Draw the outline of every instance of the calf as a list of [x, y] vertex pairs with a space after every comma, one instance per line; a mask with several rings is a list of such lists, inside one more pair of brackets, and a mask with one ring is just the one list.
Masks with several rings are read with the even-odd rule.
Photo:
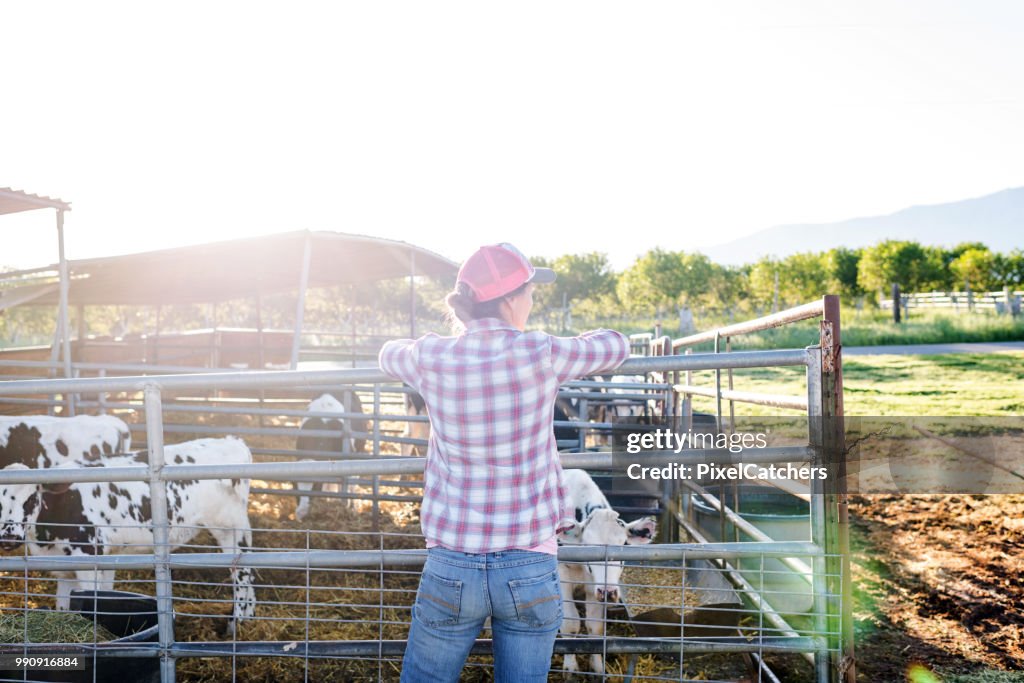
[[[579, 422], [579, 407], [576, 399], [569, 399], [557, 398], [554, 405], [553, 414], [553, 418], [554, 422], [564, 422], [568, 421], [575, 422]], [[553, 430], [556, 442], [574, 441], [578, 446], [580, 434], [578, 427], [554, 425]]]
[[[605, 384], [598, 392], [608, 397], [591, 401], [592, 416], [598, 422], [606, 422], [615, 425], [651, 425], [658, 413], [659, 400], [655, 398], [642, 399], [623, 396], [629, 394], [642, 394], [646, 392], [641, 388], [632, 388], [622, 385], [646, 383], [646, 377], [642, 375], [615, 375], [593, 378]], [[618, 450], [624, 447], [625, 431], [613, 428], [599, 433], [604, 437], [603, 442]]]
[[[81, 556], [152, 553], [153, 537], [149, 483], [132, 481], [116, 483], [0, 484], [0, 546], [8, 550], [26, 542], [30, 555]], [[249, 481], [245, 479], [167, 481], [169, 541], [172, 548], [190, 542], [205, 526], [225, 553], [245, 552], [251, 548], [252, 536], [247, 512]], [[248, 446], [236, 437], [204, 439], [164, 447], [167, 464], [249, 464], [252, 460]], [[56, 599], [57, 609], [68, 610], [72, 588], [113, 589], [114, 570], [55, 572], [58, 577]], [[229, 630], [233, 634], [238, 621], [254, 615], [255, 599], [250, 568], [233, 568], [234, 604]], [[124, 467], [147, 462], [147, 451], [91, 461], [72, 461], [57, 467]], [[22, 462], [5, 466], [4, 471], [31, 469]]]
[[[415, 417], [427, 417], [427, 408], [422, 395], [410, 389], [404, 395], [405, 415]], [[426, 441], [430, 435], [430, 422], [414, 421], [406, 421], [402, 437], [410, 439], [420, 439]], [[402, 455], [416, 455], [421, 456], [425, 455], [425, 448], [417, 444], [401, 443], [400, 450]]]
[[[364, 452], [366, 437], [300, 435], [297, 440], [296, 449], [302, 451], [315, 451], [342, 454], [350, 454]], [[348, 390], [340, 394], [340, 398], [331, 394], [324, 394], [312, 401], [307, 408], [307, 412], [322, 413], [363, 413], [362, 403], [355, 391]], [[299, 430], [345, 431], [344, 418], [307, 417], [302, 420]], [[311, 502], [309, 496], [301, 496], [295, 514], [296, 519], [301, 521], [308, 515]], [[368, 422], [365, 418], [353, 418], [348, 420], [350, 431], [366, 433]], [[325, 486], [322, 482], [314, 483], [298, 482], [295, 487], [303, 492], [324, 490]], [[337, 491], [339, 487], [335, 484], [326, 485]], [[343, 480], [340, 488], [344, 491], [345, 485]]]
[[[649, 516], [627, 524], [611, 508], [607, 499], [588, 474], [584, 470], [571, 469], [563, 471], [563, 483], [566, 495], [563, 508], [574, 512], [574, 519], [564, 521], [558, 536], [559, 544], [621, 546], [627, 544], [646, 544], [652, 541], [656, 532], [656, 520]], [[617, 603], [620, 598], [620, 582], [623, 566], [622, 561], [593, 561], [582, 563], [560, 563], [559, 568], [564, 606], [562, 633], [576, 635], [580, 630], [580, 619], [573, 597], [574, 590], [578, 585], [584, 589], [587, 633], [596, 637], [604, 635], [607, 603]], [[592, 672], [603, 674], [605, 670], [602, 656], [594, 653], [590, 660]], [[564, 659], [566, 672], [579, 671], [575, 655], [567, 654]]]
[[51, 416], [24, 416], [20, 417], [0, 416], [0, 468], [19, 462], [28, 467], [49, 467], [76, 459], [91, 461], [106, 455], [125, 452], [130, 449], [131, 437], [128, 426], [120, 419], [109, 415], [97, 416], [55, 417]]

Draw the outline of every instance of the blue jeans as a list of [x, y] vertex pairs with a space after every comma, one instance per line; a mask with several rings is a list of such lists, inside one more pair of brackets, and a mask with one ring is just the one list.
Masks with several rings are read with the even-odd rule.
[[520, 550], [513, 550], [482, 554], [469, 554], [437, 547], [429, 549], [412, 613], [412, 621], [401, 673], [401, 683], [457, 683], [467, 657], [487, 617], [491, 617], [494, 654], [494, 682], [499, 683], [541, 683], [547, 680], [555, 638], [562, 622], [562, 600], [555, 556]]

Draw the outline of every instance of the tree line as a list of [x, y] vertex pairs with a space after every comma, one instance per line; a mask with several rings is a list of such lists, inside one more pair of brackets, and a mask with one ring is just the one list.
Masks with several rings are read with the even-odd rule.
[[[566, 311], [583, 320], [642, 319], [661, 313], [671, 318], [687, 307], [698, 314], [725, 312], [736, 315], [757, 314], [813, 300], [826, 293], [839, 294], [848, 305], [861, 301], [873, 306], [879, 295], [888, 296], [892, 283], [898, 284], [903, 292], [971, 289], [975, 292], [1024, 287], [1024, 252], [996, 253], [981, 243], [967, 242], [948, 249], [906, 241], [887, 240], [861, 249], [836, 248], [820, 253], [799, 253], [784, 258], [766, 257], [745, 266], [720, 265], [699, 253], [651, 248], [621, 272], [613, 269], [606, 254], [595, 252], [531, 259], [537, 265], [549, 266], [560, 274], [555, 284], [535, 289], [535, 317], [550, 324], [566, 326]], [[306, 303], [304, 329], [357, 334], [406, 335], [410, 301], [414, 299], [421, 330], [443, 328], [443, 299], [454, 283], [418, 278], [414, 287], [403, 279], [310, 289]], [[88, 334], [118, 336], [219, 326], [276, 329], [292, 329], [295, 316], [295, 291], [265, 295], [258, 305], [255, 297], [200, 305], [161, 306], [89, 306], [80, 324], [77, 310], [71, 310], [72, 328]], [[0, 313], [0, 345], [48, 344], [53, 336], [55, 313], [52, 307], [27, 305]]]
[[619, 273], [612, 268], [606, 255], [598, 252], [564, 255], [553, 259], [535, 258], [535, 264], [550, 267], [560, 274], [557, 283], [535, 290], [535, 303], [542, 311], [568, 306], [582, 314], [619, 312], [636, 315], [680, 307], [758, 312], [778, 306], [784, 307], [810, 301], [827, 293], [837, 294], [847, 303], [865, 301], [872, 305], [896, 283], [903, 292], [970, 290], [977, 292], [1024, 286], [1024, 252], [1020, 249], [998, 254], [980, 242], [965, 242], [951, 248], [923, 245], [914, 241], [886, 240], [868, 247], [854, 249], [839, 247], [822, 252], [804, 252], [781, 258], [766, 256], [754, 263], [739, 266], [719, 265], [700, 253], [655, 248], [648, 251]]

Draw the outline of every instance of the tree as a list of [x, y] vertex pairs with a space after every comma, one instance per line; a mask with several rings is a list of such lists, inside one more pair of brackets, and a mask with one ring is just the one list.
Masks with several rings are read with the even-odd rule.
[[926, 252], [919, 243], [910, 241], [886, 240], [864, 249], [859, 265], [857, 283], [867, 291], [887, 291], [892, 284], [899, 284], [903, 291], [913, 291], [931, 274], [934, 266], [929, 264]]
[[829, 293], [838, 293], [846, 303], [852, 302], [855, 298], [864, 294], [864, 290], [858, 283], [858, 269], [861, 257], [861, 251], [842, 247], [838, 247], [830, 250], [823, 255]]
[[1020, 288], [1024, 283], [1024, 251], [1018, 248], [1006, 254], [994, 254], [993, 270], [996, 281], [996, 286], [1009, 287], [1013, 289]]
[[671, 251], [655, 248], [642, 255], [620, 276], [616, 290], [620, 300], [627, 309], [634, 312], [649, 311], [660, 306], [673, 306], [693, 303], [709, 291], [714, 266], [708, 258], [702, 254]]
[[919, 291], [927, 291], [931, 290], [944, 291], [957, 288], [954, 278], [949, 266], [951, 252], [940, 247], [926, 246], [922, 248], [924, 252], [924, 258], [919, 267], [917, 275], [918, 281], [916, 286]]
[[774, 303], [776, 275], [779, 275], [781, 289], [781, 263], [773, 257], [766, 257], [760, 259], [750, 267], [747, 279], [748, 297], [753, 305], [762, 308], [768, 308]]
[[712, 263], [712, 270], [705, 299], [710, 304], [719, 308], [730, 308], [745, 304], [749, 298], [749, 289], [747, 277], [747, 268], [743, 266], [724, 266]]
[[793, 305], [810, 301], [819, 298], [828, 292], [828, 271], [823, 253], [804, 252], [791, 255], [782, 261], [782, 269], [780, 275], [780, 295], [787, 305]]
[[543, 258], [530, 258], [534, 266], [551, 267], [558, 275], [557, 280], [550, 286], [538, 288], [534, 294], [535, 304], [542, 309], [550, 309], [562, 307], [563, 300], [569, 303], [579, 303], [588, 299], [598, 299], [614, 293], [617, 278], [609, 262], [606, 254], [597, 252], [563, 255], [551, 261]]
[[993, 254], [986, 248], [971, 248], [964, 251], [950, 264], [950, 268], [956, 279], [956, 283], [969, 284], [972, 291], [987, 291], [996, 285], [995, 260]]
[[946, 252], [948, 253], [947, 265], [950, 264], [965, 252], [969, 250], [976, 250], [989, 251], [988, 246], [981, 242], [962, 242]]

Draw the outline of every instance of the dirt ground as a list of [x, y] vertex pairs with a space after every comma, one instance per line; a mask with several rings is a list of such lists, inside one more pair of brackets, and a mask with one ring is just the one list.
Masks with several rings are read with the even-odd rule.
[[[855, 627], [859, 682], [907, 681], [910, 668], [916, 664], [958, 680], [983, 680], [983, 671], [1024, 672], [1024, 495], [918, 495], [914, 496], [856, 496], [851, 502]], [[1024, 673], [999, 677], [999, 681], [1024, 680]]]

